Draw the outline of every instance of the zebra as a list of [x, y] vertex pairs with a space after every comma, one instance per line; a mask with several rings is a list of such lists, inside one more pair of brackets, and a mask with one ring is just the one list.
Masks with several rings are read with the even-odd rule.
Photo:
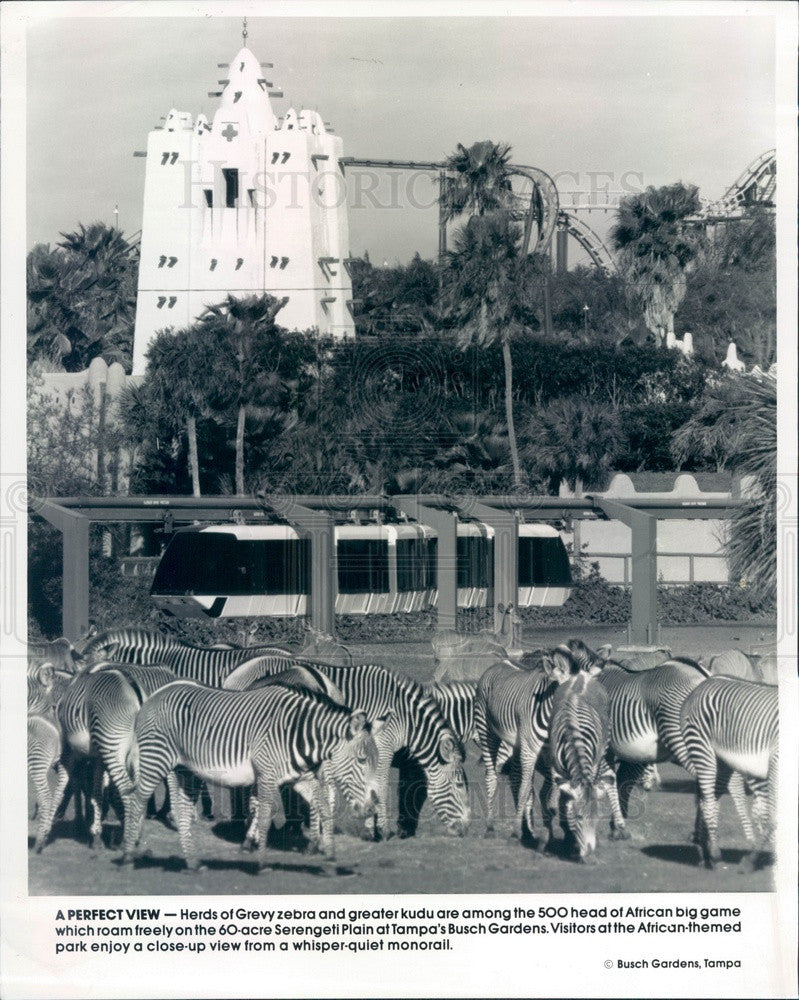
[[373, 734], [381, 731], [382, 719], [368, 725], [364, 711], [350, 711], [322, 695], [278, 684], [252, 691], [211, 690], [194, 682], [176, 681], [162, 688], [143, 705], [137, 716], [127, 764], [135, 789], [131, 799], [131, 819], [125, 829], [123, 863], [131, 863], [141, 827], [144, 804], [161, 778], [168, 778], [177, 804], [177, 823], [183, 855], [189, 870], [201, 867], [190, 838], [190, 799], [179, 767], [187, 769], [210, 781], [232, 787], [255, 783], [258, 802], [258, 868], [266, 867], [266, 838], [281, 785], [317, 773], [319, 778], [316, 801], [322, 816], [322, 848], [327, 857], [333, 858], [332, 818], [327, 786], [332, 778], [342, 780], [357, 812], [370, 813], [378, 806], [377, 751]]
[[545, 815], [546, 833], [538, 848], [544, 852], [552, 837], [552, 826], [561, 795], [566, 798], [565, 813], [569, 831], [575, 843], [580, 863], [595, 859], [596, 831], [600, 799], [607, 795], [613, 803], [615, 775], [608, 756], [610, 737], [609, 697], [599, 680], [581, 671], [562, 683], [554, 692], [549, 736], [550, 778], [550, 792]]
[[[390, 767], [396, 754], [401, 767], [420, 768], [424, 775], [409, 783], [408, 795], [420, 800], [428, 794], [434, 807], [450, 833], [463, 836], [468, 828], [471, 816], [468, 798], [468, 784], [463, 766], [464, 752], [452, 729], [448, 726], [436, 702], [426, 694], [422, 686], [378, 664], [359, 664], [344, 666], [294, 659], [296, 664], [312, 666], [330, 679], [341, 692], [348, 708], [364, 710], [371, 721], [391, 711], [393, 717], [376, 737], [379, 753], [378, 776], [380, 791], [380, 803], [373, 833], [375, 839], [380, 840], [390, 835], [387, 812], [387, 798]], [[227, 678], [226, 685], [233, 689], [244, 690], [260, 677], [276, 672], [269, 659], [244, 664]], [[413, 829], [401, 826], [400, 835], [407, 835]]]
[[[514, 838], [522, 839], [524, 818], [531, 833], [533, 828], [532, 786], [534, 772], [541, 752], [548, 739], [553, 697], [558, 685], [580, 670], [580, 665], [564, 645], [549, 652], [541, 652], [539, 667], [533, 669], [530, 663], [523, 669], [510, 660], [500, 661], [486, 671], [478, 683], [475, 704], [475, 725], [486, 775], [487, 817], [485, 836], [490, 837], [494, 835], [494, 808], [498, 777], [504, 765], [516, 755], [520, 769], [520, 779], [513, 833]], [[614, 818], [622, 837], [626, 832], [620, 814]]]
[[447, 682], [433, 682], [423, 685], [423, 691], [437, 703], [446, 722], [464, 748], [471, 740], [477, 740], [474, 722], [474, 706], [477, 687], [477, 681], [451, 681]]
[[700, 851], [707, 867], [712, 868], [721, 857], [717, 837], [719, 788], [718, 781], [719, 771], [729, 769], [745, 777], [753, 792], [752, 818], [758, 829], [758, 837], [748, 836], [752, 850], [743, 867], [753, 868], [763, 862], [768, 851], [772, 849], [775, 830], [779, 756], [778, 723], [778, 689], [774, 686], [717, 675], [693, 690], [681, 707], [680, 720], [691, 770], [697, 778], [697, 829], [700, 833]]
[[90, 639], [83, 650], [84, 657], [96, 664], [101, 660], [140, 665], [156, 664], [170, 668], [178, 678], [196, 681], [209, 687], [221, 687], [223, 681], [233, 669], [255, 658], [268, 657], [274, 660], [276, 672], [293, 665], [292, 655], [282, 647], [266, 646], [232, 647], [218, 648], [195, 646], [155, 631], [137, 627], [111, 629]]
[[668, 759], [691, 771], [679, 721], [680, 708], [691, 691], [706, 680], [708, 673], [699, 662], [683, 657], [674, 657], [646, 671], [631, 671], [609, 657], [608, 646], [596, 654], [578, 640], [573, 640], [572, 650], [581, 662], [592, 662], [602, 667], [598, 677], [610, 697], [611, 731], [611, 752], [619, 763], [617, 777], [623, 813], [627, 811], [631, 786], [637, 781], [653, 784], [652, 766]]
[[[344, 706], [343, 696], [330, 679], [315, 668], [308, 665], [297, 665], [280, 673], [263, 678], [254, 683], [249, 690], [277, 684], [281, 684], [322, 694], [338, 705]], [[316, 806], [315, 788], [312, 780], [300, 778], [294, 785], [294, 791], [307, 802], [310, 811], [309, 830], [311, 837], [310, 852], [318, 849], [322, 831], [321, 816]], [[242, 846], [242, 850], [254, 849], [257, 844], [258, 832], [257, 800], [252, 800], [250, 822]], [[331, 793], [335, 795], [335, 787], [330, 784]], [[282, 808], [282, 801], [278, 798], [278, 806]], [[335, 805], [331, 799], [331, 809]]]
[[67, 687], [57, 706], [58, 721], [63, 737], [63, 762], [66, 770], [76, 772], [80, 762], [88, 761], [91, 791], [89, 796], [92, 817], [88, 832], [90, 847], [100, 844], [102, 793], [108, 776], [115, 784], [125, 806], [132, 789], [125, 765], [128, 747], [132, 735], [133, 721], [141, 705], [156, 689], [176, 679], [171, 670], [153, 665], [145, 668], [124, 664], [78, 675]]

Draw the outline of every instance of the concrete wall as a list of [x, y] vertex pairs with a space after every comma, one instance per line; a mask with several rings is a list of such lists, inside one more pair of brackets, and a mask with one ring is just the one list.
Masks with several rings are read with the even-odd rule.
[[[670, 519], [659, 521], [657, 530], [658, 578], [668, 584], [684, 584], [692, 582], [727, 583], [730, 576], [722, 542], [727, 527], [724, 520], [706, 520]], [[582, 521], [581, 527], [583, 552], [587, 562], [598, 562], [601, 574], [610, 582], [620, 584], [629, 583], [631, 576], [631, 530], [618, 521]], [[728, 494], [702, 492], [693, 476], [683, 474], [676, 475], [673, 490], [656, 493], [637, 492], [630, 478], [624, 475], [616, 475], [604, 497], [622, 500], [635, 496], [658, 498], [691, 499], [728, 497]], [[573, 541], [572, 533], [564, 533], [566, 541]]]

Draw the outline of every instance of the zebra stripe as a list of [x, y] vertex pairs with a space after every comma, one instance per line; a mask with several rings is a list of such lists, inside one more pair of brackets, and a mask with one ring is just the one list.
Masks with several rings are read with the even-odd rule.
[[62, 735], [60, 727], [53, 716], [34, 713], [27, 716], [27, 763], [28, 775], [35, 789], [38, 818], [34, 849], [40, 854], [47, 841], [52, 827], [54, 816], [63, 796], [69, 778], [67, 770], [61, 762], [62, 750]]
[[196, 681], [209, 687], [221, 687], [225, 678], [237, 667], [257, 657], [271, 657], [279, 669], [286, 669], [293, 664], [292, 657], [285, 649], [269, 646], [216, 648], [196, 646], [148, 629], [133, 627], [109, 630], [94, 637], [85, 645], [84, 656], [96, 663], [102, 659], [138, 665], [160, 664], [172, 670], [178, 678]]
[[682, 706], [681, 721], [692, 772], [696, 775], [698, 787], [697, 826], [700, 835], [702, 855], [709, 868], [720, 858], [717, 833], [718, 823], [719, 771], [731, 770], [745, 777], [753, 793], [752, 817], [758, 832], [753, 852], [747, 862], [752, 865], [762, 860], [766, 852], [773, 848], [776, 825], [779, 748], [778, 689], [772, 686], [721, 676], [708, 680], [693, 691]]
[[474, 723], [474, 706], [477, 687], [477, 681], [451, 681], [423, 685], [424, 692], [436, 702], [447, 724], [463, 747], [471, 740], [478, 740]]
[[592, 856], [596, 848], [596, 830], [600, 799], [607, 794], [610, 798], [612, 810], [611, 834], [613, 838], [627, 839], [615, 789], [615, 776], [608, 758], [610, 735], [609, 697], [597, 679], [581, 673], [563, 683], [556, 691], [553, 698], [550, 734], [551, 786], [545, 823], [548, 833], [539, 848], [544, 851], [552, 836], [552, 825], [561, 793], [566, 796], [566, 820], [576, 845], [580, 861], [585, 861]]
[[[331, 680], [341, 692], [348, 708], [363, 710], [370, 721], [391, 713], [391, 718], [376, 739], [379, 751], [378, 773], [381, 792], [376, 831], [378, 838], [388, 833], [386, 806], [390, 768], [395, 754], [404, 750], [423, 769], [430, 798], [440, 818], [452, 833], [464, 835], [470, 820], [467, 780], [463, 768], [463, 750], [434, 700], [427, 695], [422, 686], [378, 664], [361, 664], [341, 666], [295, 658], [294, 663], [315, 668]], [[242, 690], [261, 677], [277, 672], [267, 657], [244, 665], [226, 679], [226, 687]]]
[[532, 786], [533, 774], [541, 751], [548, 739], [553, 697], [558, 685], [579, 670], [579, 665], [566, 648], [559, 648], [550, 652], [540, 652], [537, 667], [531, 663], [522, 668], [510, 661], [502, 661], [489, 668], [479, 680], [475, 700], [475, 724], [486, 776], [487, 810], [486, 836], [492, 836], [494, 829], [494, 808], [498, 776], [504, 765], [516, 754], [521, 772], [513, 834], [521, 840], [524, 818], [531, 831], [533, 827]]
[[126, 826], [124, 860], [131, 861], [145, 803], [160, 780], [168, 776], [178, 804], [177, 819], [183, 853], [189, 868], [199, 867], [190, 838], [190, 802], [183, 783], [175, 778], [174, 769], [181, 764], [202, 778], [230, 787], [255, 783], [258, 801], [258, 862], [263, 868], [266, 860], [266, 838], [281, 785], [319, 770], [322, 783], [318, 790], [317, 804], [323, 816], [324, 846], [332, 853], [332, 825], [326, 784], [354, 755], [362, 783], [355, 806], [362, 812], [373, 811], [377, 798], [376, 779], [377, 749], [363, 715], [338, 706], [322, 696], [279, 685], [243, 692], [208, 689], [191, 682], [179, 681], [162, 688], [143, 705], [137, 717], [128, 765], [136, 788], [131, 800], [131, 822]]

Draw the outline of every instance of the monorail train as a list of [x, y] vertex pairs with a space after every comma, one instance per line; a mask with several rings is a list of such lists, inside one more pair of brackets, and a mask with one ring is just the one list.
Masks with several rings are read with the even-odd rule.
[[[217, 525], [179, 529], [174, 533], [160, 561], [151, 588], [152, 599], [159, 608], [180, 617], [297, 616], [307, 614], [310, 579], [311, 540], [287, 525]], [[337, 571], [335, 613], [357, 615], [403, 613], [424, 610], [437, 604], [437, 532], [421, 524], [348, 524], [335, 527]], [[525, 524], [519, 525], [519, 606], [559, 606], [569, 597], [571, 577], [567, 553], [558, 532], [549, 525]], [[466, 608], [484, 606], [493, 599], [493, 529], [483, 524], [463, 522], [458, 524], [458, 606]]]

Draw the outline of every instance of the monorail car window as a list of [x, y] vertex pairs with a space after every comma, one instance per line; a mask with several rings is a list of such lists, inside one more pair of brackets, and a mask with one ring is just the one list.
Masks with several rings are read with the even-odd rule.
[[397, 592], [421, 591], [436, 588], [436, 574], [435, 551], [431, 543], [437, 540], [425, 538], [397, 539], [396, 546], [397, 576]]
[[519, 537], [519, 587], [545, 586], [554, 587], [570, 587], [572, 582], [568, 556], [560, 537]]
[[309, 587], [310, 543], [308, 539], [271, 540], [240, 540], [230, 533], [187, 532], [174, 535], [160, 561], [152, 586], [152, 593], [164, 595], [221, 594], [236, 596], [286, 594], [308, 594]]
[[243, 579], [248, 582], [247, 588], [243, 593], [255, 593], [268, 595], [285, 594], [309, 594], [310, 538], [297, 539], [239, 540], [237, 546], [238, 566]]
[[469, 535], [458, 537], [457, 542], [457, 588], [462, 589], [493, 587], [493, 540], [480, 535], [476, 536]]
[[229, 586], [234, 580], [232, 569], [234, 564], [236, 540], [232, 535], [195, 532], [177, 532], [173, 536], [160, 560], [152, 585], [152, 593], [167, 595], [219, 593], [230, 593]]
[[338, 583], [339, 594], [382, 593], [389, 593], [388, 543], [384, 539], [344, 539], [340, 538], [337, 543]]

